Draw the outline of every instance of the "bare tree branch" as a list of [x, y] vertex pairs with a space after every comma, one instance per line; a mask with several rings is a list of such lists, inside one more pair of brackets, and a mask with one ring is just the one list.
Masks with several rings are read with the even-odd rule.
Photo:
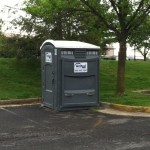
[[119, 19], [120, 16], [118, 11], [117, 8], [116, 4], [114, 0], [109, 0], [116, 13]]
[[117, 4], [114, 0], [109, 0], [111, 4], [111, 5], [115, 11], [117, 16], [118, 16], [118, 18], [121, 28], [122, 26], [122, 32], [124, 29], [124, 32], [126, 28], [125, 27], [126, 13], [123, 11], [122, 6], [123, 5], [120, 6], [121, 1], [120, 0]]

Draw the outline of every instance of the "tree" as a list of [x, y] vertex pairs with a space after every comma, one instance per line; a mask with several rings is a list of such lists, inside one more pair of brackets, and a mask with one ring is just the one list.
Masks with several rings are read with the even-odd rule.
[[45, 39], [50, 38], [55, 39], [76, 40], [81, 40], [95, 44], [96, 44], [100, 45], [109, 41], [106, 37], [110, 36], [110, 34], [102, 23], [98, 20], [97, 16], [95, 16], [86, 10], [84, 10], [84, 6], [83, 5], [80, 1], [76, 0], [71, 1], [69, 0], [26, 0], [25, 3], [25, 8], [23, 9], [27, 14], [27, 16], [21, 16], [15, 20], [13, 20], [13, 25], [17, 27], [18, 25], [22, 27], [21, 30], [26, 32], [29, 35], [33, 35], [38, 36], [44, 40]]
[[73, 5], [67, 0], [61, 1], [63, 0], [26, 0], [25, 2], [25, 6], [24, 11], [28, 14], [27, 17], [23, 17], [19, 20], [15, 21], [17, 27], [18, 24], [22, 26], [22, 30], [26, 31], [28, 33], [39, 37], [45, 39], [49, 38], [56, 39], [76, 39], [80, 37], [81, 39], [81, 32], [83, 37], [87, 29], [85, 27], [82, 20], [85, 20], [88, 16], [88, 14], [80, 14], [77, 10], [74, 14], [73, 11], [69, 8], [73, 8]]
[[60, 39], [69, 40], [78, 40], [87, 42], [95, 44], [102, 46], [107, 44], [108, 42], [108, 38], [105, 38], [111, 35], [110, 34], [101, 22], [99, 22], [98, 18], [86, 10], [84, 10], [84, 6], [81, 2], [76, 0], [72, 1], [68, 0], [26, 0], [25, 3], [25, 8], [23, 9], [27, 14], [27, 16], [22, 16], [18, 18], [12, 22], [14, 26], [18, 27], [18, 25], [21, 26], [21, 30], [26, 32], [28, 34], [28, 38], [34, 35], [36, 42], [41, 43], [45, 40], [49, 38], [50, 39], [55, 39], [62, 40]]
[[2, 31], [1, 30], [2, 30], [2, 26], [3, 22], [1, 18], [0, 20], [0, 35]]
[[144, 61], [148, 60], [147, 59], [147, 56], [150, 50], [150, 20], [149, 18], [144, 22], [145, 23], [141, 25], [138, 30], [137, 30], [130, 36], [129, 41], [132, 47], [133, 46], [134, 46], [136, 50], [140, 52], [143, 56], [144, 57]]
[[119, 43], [120, 48], [119, 49], [119, 53], [118, 57], [119, 57], [118, 63], [117, 80], [117, 85], [116, 92], [119, 94], [124, 94], [125, 90], [125, 74], [126, 54], [126, 47], [127, 39], [131, 36], [133, 32], [137, 31], [140, 25], [145, 21], [148, 16], [150, 12], [150, 1], [148, 0], [138, 0], [134, 1], [130, 0], [94, 0], [96, 1], [90, 0], [80, 0], [81, 2], [85, 4], [87, 11], [90, 11], [93, 15], [98, 17], [99, 21], [103, 23], [103, 24], [107, 29], [109, 31], [113, 32], [116, 38], [116, 39]]

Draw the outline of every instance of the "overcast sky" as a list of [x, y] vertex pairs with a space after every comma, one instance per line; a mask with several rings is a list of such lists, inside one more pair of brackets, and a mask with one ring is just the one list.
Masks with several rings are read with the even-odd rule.
[[18, 3], [22, 3], [24, 1], [22, 0], [0, 0], [0, 5], [6, 5], [13, 6]]
[[[1, 18], [4, 22], [3, 26], [2, 31], [8, 33], [12, 32], [11, 30], [9, 30], [8, 31], [7, 26], [9, 26], [9, 22], [13, 19], [18, 17], [21, 13], [19, 10], [19, 14], [15, 14], [15, 15], [10, 13], [10, 11], [8, 14], [8, 9], [7, 5], [8, 6], [18, 9], [23, 6], [23, 1], [25, 0], [0, 0], [0, 11], [3, 11], [1, 12], [0, 13], [0, 20]], [[17, 31], [13, 31], [14, 32], [15, 32]]]

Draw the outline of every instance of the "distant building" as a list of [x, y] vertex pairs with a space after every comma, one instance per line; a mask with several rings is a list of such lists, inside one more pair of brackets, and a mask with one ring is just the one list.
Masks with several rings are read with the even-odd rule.
[[[135, 49], [135, 47], [131, 47], [128, 43], [127, 46], [127, 60], [135, 60], [133, 59], [139, 60], [143, 60], [144, 58], [144, 57], [140, 52]], [[118, 57], [119, 47], [119, 43], [113, 43], [114, 51], [114, 56]], [[147, 57], [150, 58], [150, 51], [149, 54], [148, 53]]]
[[111, 44], [110, 45], [106, 45], [105, 51], [104, 55], [101, 56], [102, 59], [114, 59], [112, 60], [116, 59], [116, 56], [114, 55], [115, 49]]
[[106, 51], [105, 55], [108, 56], [114, 56], [114, 52], [115, 48], [110, 44], [111, 45], [107, 45], [106, 50]]
[[17, 34], [4, 32], [3, 33], [4, 36], [9, 38], [14, 37], [20, 37], [20, 34]]
[[[119, 47], [119, 43], [114, 43], [106, 46], [106, 51], [104, 55], [103, 54], [102, 58], [107, 59], [116, 59], [117, 61], [118, 57]], [[135, 60], [133, 59], [139, 60], [144, 59], [143, 55], [133, 47], [131, 47], [128, 43], [127, 45], [127, 60]], [[149, 54], [148, 53], [147, 58], [149, 58], [150, 60], [150, 51]]]

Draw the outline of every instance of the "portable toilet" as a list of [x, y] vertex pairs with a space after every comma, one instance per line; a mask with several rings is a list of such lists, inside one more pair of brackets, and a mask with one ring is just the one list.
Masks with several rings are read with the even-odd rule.
[[41, 50], [42, 86], [42, 104], [55, 110], [59, 111], [77, 109], [82, 109], [92, 107], [99, 106], [99, 53], [100, 47], [87, 43], [76, 41], [54, 40], [46, 40], [40, 48]]

